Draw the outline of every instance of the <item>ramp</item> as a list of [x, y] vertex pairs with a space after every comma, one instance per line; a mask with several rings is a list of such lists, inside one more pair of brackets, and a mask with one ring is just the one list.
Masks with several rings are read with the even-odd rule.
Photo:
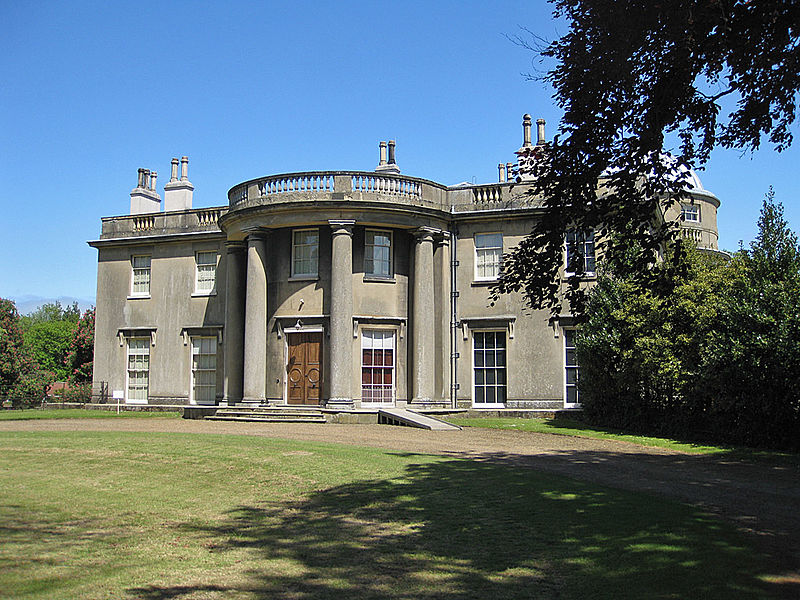
[[421, 428], [429, 430], [461, 430], [461, 427], [433, 417], [405, 409], [391, 408], [386, 408], [378, 410], [378, 422], [384, 424], [406, 426]]

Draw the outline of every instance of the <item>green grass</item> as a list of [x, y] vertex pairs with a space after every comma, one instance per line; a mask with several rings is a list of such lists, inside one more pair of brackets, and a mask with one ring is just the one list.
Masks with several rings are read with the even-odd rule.
[[464, 427], [476, 427], [522, 431], [628, 442], [643, 446], [655, 447], [695, 454], [725, 454], [727, 458], [757, 461], [765, 461], [776, 464], [800, 466], [800, 455], [795, 453], [739, 447], [715, 446], [665, 438], [639, 435], [616, 430], [593, 426], [577, 420], [563, 417], [548, 419], [496, 418], [466, 418], [448, 417], [448, 421]]
[[770, 582], [775, 564], [738, 531], [694, 508], [641, 494], [618, 491], [517, 467], [376, 449], [245, 436], [100, 432], [0, 432], [0, 589], [5, 597], [29, 599], [114, 598], [147, 599], [365, 598], [369, 599], [670, 598], [767, 598], [779, 585]]
[[178, 412], [123, 411], [97, 410], [77, 408], [73, 409], [40, 409], [0, 410], [0, 421], [11, 420], [67, 419], [102, 418], [180, 418], [182, 413]]

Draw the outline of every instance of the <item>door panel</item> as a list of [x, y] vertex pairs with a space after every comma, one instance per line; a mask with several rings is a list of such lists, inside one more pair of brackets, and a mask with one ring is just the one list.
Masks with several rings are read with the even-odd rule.
[[318, 405], [321, 399], [322, 369], [321, 361], [322, 353], [322, 334], [318, 332], [309, 332], [288, 334], [287, 394], [287, 403], [292, 404], [305, 404]]

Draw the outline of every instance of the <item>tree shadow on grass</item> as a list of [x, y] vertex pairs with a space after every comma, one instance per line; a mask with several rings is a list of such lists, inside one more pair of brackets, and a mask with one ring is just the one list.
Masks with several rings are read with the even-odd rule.
[[235, 597], [324, 599], [348, 597], [380, 600], [392, 598], [452, 599], [587, 598], [760, 598], [782, 592], [759, 577], [768, 570], [768, 561], [727, 525], [696, 509], [643, 495], [602, 488], [564, 478], [487, 462], [428, 458], [408, 466], [402, 478], [362, 481], [312, 493], [302, 501], [237, 507], [214, 524], [187, 523], [182, 527], [212, 539], [217, 552], [246, 549], [252, 558], [247, 584], [238, 587], [221, 580], [219, 589], [152, 586], [128, 590], [132, 597], [154, 600], [197, 597], [223, 589]]

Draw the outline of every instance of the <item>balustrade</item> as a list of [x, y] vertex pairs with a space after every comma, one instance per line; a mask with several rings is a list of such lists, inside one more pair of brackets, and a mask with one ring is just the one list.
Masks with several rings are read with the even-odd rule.
[[422, 188], [421, 183], [401, 178], [367, 174], [352, 175], [352, 187], [353, 191], [372, 193], [380, 193], [397, 195], [414, 198], [421, 198], [422, 194]]
[[145, 231], [153, 229], [155, 225], [155, 221], [154, 216], [138, 216], [133, 218], [133, 225], [132, 229], [135, 231]]
[[202, 210], [197, 213], [198, 222], [199, 226], [204, 227], [216, 226], [220, 215], [220, 211], [212, 209], [213, 210]]
[[487, 186], [473, 187], [473, 200], [477, 203], [498, 202], [502, 200], [502, 190], [500, 186], [494, 185]]
[[259, 194], [263, 196], [274, 194], [297, 192], [330, 192], [334, 191], [334, 179], [332, 174], [305, 174], [271, 177], [258, 182]]

